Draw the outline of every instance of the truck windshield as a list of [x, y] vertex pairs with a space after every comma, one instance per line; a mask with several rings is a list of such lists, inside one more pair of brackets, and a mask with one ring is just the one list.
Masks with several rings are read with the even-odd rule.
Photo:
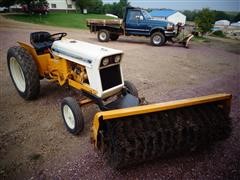
[[151, 16], [147, 11], [143, 10], [142, 11], [142, 12], [145, 18], [147, 19], [151, 19], [152, 17]]

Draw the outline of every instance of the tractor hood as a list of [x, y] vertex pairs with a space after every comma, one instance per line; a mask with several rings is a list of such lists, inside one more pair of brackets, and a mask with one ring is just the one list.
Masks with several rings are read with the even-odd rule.
[[123, 52], [121, 51], [105, 47], [84, 42], [72, 39], [61, 39], [63, 40], [55, 41], [53, 44], [51, 48], [54, 55], [55, 55], [68, 60], [76, 63], [81, 64], [90, 68], [95, 64], [97, 66], [99, 65], [102, 58], [109, 56], [118, 54], [122, 54]]

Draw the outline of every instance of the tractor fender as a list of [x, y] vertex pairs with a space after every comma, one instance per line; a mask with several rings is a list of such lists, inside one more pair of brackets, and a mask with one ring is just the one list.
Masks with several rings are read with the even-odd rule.
[[17, 43], [29, 53], [33, 58], [33, 59], [35, 62], [38, 68], [39, 75], [42, 77], [44, 77], [44, 73], [48, 68], [48, 59], [50, 59], [51, 58], [49, 54], [38, 55], [35, 49], [31, 46], [25, 43], [21, 42], [18, 41]]

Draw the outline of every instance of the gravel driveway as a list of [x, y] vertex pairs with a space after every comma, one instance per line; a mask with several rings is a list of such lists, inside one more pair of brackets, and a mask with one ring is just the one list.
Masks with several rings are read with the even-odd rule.
[[[154, 47], [149, 45], [149, 39], [136, 37], [121, 37], [118, 41], [101, 44], [97, 41], [96, 36], [87, 31], [21, 23], [5, 19], [0, 16], [0, 119], [0, 179], [129, 179], [240, 179], [240, 108], [239, 104], [240, 100], [240, 42], [229, 40], [224, 41], [215, 39], [210, 43], [192, 43], [189, 50], [175, 45], [168, 44], [162, 47]], [[84, 131], [80, 136], [74, 137], [66, 131], [61, 118], [60, 107], [61, 100], [65, 97], [75, 95], [75, 92], [44, 80], [41, 81], [41, 90], [40, 97], [34, 101], [24, 101], [17, 93], [11, 81], [6, 64], [6, 54], [9, 47], [16, 45], [16, 41], [29, 42], [29, 36], [31, 32], [40, 30], [52, 32], [67, 32], [69, 37], [122, 50], [124, 51], [123, 70], [125, 79], [132, 81], [137, 86], [140, 96], [144, 97], [150, 102], [160, 102], [215, 93], [224, 92], [233, 94], [232, 110], [231, 112], [233, 131], [230, 138], [211, 147], [201, 152], [172, 158], [157, 160], [119, 171], [115, 170], [103, 163], [103, 159], [94, 149], [89, 137], [92, 118], [98, 109], [94, 105], [84, 108], [86, 126]]]

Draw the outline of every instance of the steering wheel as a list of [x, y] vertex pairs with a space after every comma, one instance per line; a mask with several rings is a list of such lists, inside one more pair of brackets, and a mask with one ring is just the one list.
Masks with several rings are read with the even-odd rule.
[[48, 38], [52, 40], [53, 41], [60, 40], [68, 34], [64, 32], [60, 32], [60, 33], [51, 34]]

